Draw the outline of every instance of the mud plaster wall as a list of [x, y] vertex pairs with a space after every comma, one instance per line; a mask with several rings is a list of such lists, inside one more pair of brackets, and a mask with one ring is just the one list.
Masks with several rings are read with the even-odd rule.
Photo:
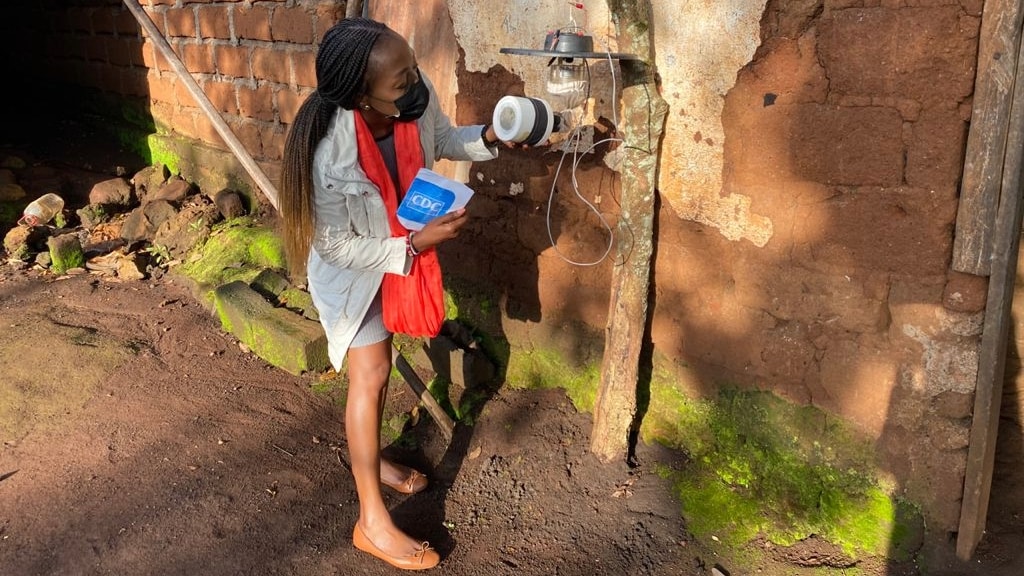
[[[705, 395], [724, 385], [756, 386], [842, 415], [878, 439], [879, 453], [899, 486], [924, 507], [935, 530], [954, 530], [958, 518], [985, 284], [982, 279], [948, 272], [956, 196], [970, 104], [981, 1], [927, 3], [835, 1], [771, 2], [656, 2], [654, 25], [657, 62], [671, 110], [663, 152], [651, 336], [657, 354], [672, 361], [683, 389]], [[601, 258], [609, 239], [598, 218], [575, 195], [567, 166], [554, 178], [560, 155], [554, 150], [503, 151], [499, 161], [452, 168], [476, 188], [468, 231], [441, 253], [452, 283], [479, 293], [478, 311], [515, 349], [558, 348], [573, 362], [599, 362], [612, 262]], [[316, 81], [311, 68], [317, 40], [345, 9], [340, 2], [193, 2], [158, 0], [143, 3], [245, 146], [273, 174], [289, 121]], [[542, 94], [543, 59], [499, 55], [502, 46], [538, 47], [546, 30], [567, 20], [561, 2], [437, 0], [417, 6], [391, 0], [372, 3], [372, 12], [411, 39], [459, 123], [480, 122], [504, 93]], [[216, 134], [118, 1], [18, 3], [40, 33], [14, 35], [31, 48], [26, 72], [146, 102], [162, 131], [225, 150]], [[578, 164], [579, 193], [614, 227], [620, 193], [617, 176], [604, 165], [611, 146], [605, 143]], [[591, 113], [607, 126], [615, 119], [609, 64], [595, 61]], [[588, 2], [587, 24], [601, 48], [617, 49], [603, 2]]]
[[[710, 393], [722, 385], [756, 386], [840, 414], [877, 439], [881, 459], [901, 491], [923, 505], [933, 530], [957, 530], [986, 281], [949, 271], [958, 182], [971, 103], [981, 2], [772, 2], [655, 2], [653, 23], [658, 68], [671, 109], [663, 149], [651, 337], [656, 351], [675, 362], [681, 385], [694, 393]], [[479, 188], [477, 209], [486, 222], [451, 260], [473, 265], [472, 283], [489, 286], [503, 307], [502, 329], [516, 345], [558, 344], [581, 359], [596, 358], [578, 343], [583, 333], [604, 328], [611, 262], [589, 267], [568, 265], [548, 242], [547, 203], [558, 154], [511, 153], [494, 163], [474, 165], [469, 180]], [[460, 100], [484, 108], [505, 90], [543, 96], [543, 61], [499, 54], [501, 46], [538, 47], [546, 30], [566, 21], [563, 8], [538, 0], [494, 4], [468, 0], [448, 2], [463, 59], [459, 77]], [[556, 185], [552, 233], [561, 254], [582, 261], [599, 258], [605, 237], [595, 217], [577, 200], [563, 172]], [[601, 150], [579, 170], [580, 191], [614, 222], [619, 181], [601, 165]], [[595, 116], [613, 118], [608, 67], [596, 62], [592, 107]], [[599, 45], [616, 48], [603, 3], [589, 2], [589, 26]]]

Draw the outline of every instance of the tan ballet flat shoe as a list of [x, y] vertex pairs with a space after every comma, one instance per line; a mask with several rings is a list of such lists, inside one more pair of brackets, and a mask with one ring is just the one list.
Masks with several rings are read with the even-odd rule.
[[368, 539], [357, 523], [353, 533], [353, 543], [356, 548], [386, 562], [394, 567], [405, 570], [424, 570], [432, 568], [438, 565], [440, 561], [440, 555], [430, 547], [429, 543], [423, 542], [418, 550], [411, 555], [405, 556], [392, 556], [382, 551]]
[[414, 469], [410, 469], [409, 475], [402, 481], [395, 483], [390, 482], [382, 478], [381, 483], [403, 494], [415, 494], [424, 490], [428, 484], [428, 480], [425, 475]]

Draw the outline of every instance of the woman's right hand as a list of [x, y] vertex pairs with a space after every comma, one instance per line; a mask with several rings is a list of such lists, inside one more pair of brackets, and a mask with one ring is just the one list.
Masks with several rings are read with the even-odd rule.
[[468, 220], [467, 211], [463, 208], [429, 221], [420, 231], [413, 233], [413, 248], [418, 252], [434, 247], [447, 240], [457, 237], [461, 228]]

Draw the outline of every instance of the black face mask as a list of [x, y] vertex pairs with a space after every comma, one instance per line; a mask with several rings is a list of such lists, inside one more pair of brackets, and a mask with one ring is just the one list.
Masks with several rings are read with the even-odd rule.
[[430, 99], [430, 93], [423, 79], [412, 85], [403, 96], [393, 103], [398, 108], [399, 114], [396, 119], [399, 121], [414, 121], [419, 119], [425, 112], [428, 106]]

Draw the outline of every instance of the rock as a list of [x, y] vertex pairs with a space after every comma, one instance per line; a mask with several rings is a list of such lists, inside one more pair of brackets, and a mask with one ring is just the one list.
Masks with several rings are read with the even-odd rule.
[[188, 195], [192, 193], [192, 186], [186, 181], [180, 178], [174, 177], [158, 189], [154, 194], [147, 196], [146, 203], [155, 201], [162, 200], [174, 203], [183, 201]]
[[163, 223], [176, 217], [178, 210], [170, 203], [166, 201], [157, 200], [147, 203], [143, 210], [147, 218], [154, 228], [159, 228]]
[[13, 172], [8, 169], [0, 169], [0, 201], [12, 201], [19, 200], [26, 195], [25, 190], [19, 185]]
[[29, 261], [33, 255], [41, 251], [47, 237], [48, 229], [41, 227], [32, 227], [16, 226], [7, 232], [3, 241], [3, 247], [9, 258], [11, 258], [22, 261]]
[[135, 189], [136, 195], [140, 203], [146, 202], [150, 196], [160, 189], [170, 176], [169, 172], [165, 166], [161, 164], [148, 166], [137, 172], [130, 180]]
[[50, 268], [56, 274], [63, 274], [71, 269], [83, 267], [85, 263], [82, 247], [77, 234], [71, 233], [51, 237], [47, 242], [49, 249], [51, 263]]
[[304, 372], [322, 370], [329, 365], [326, 337], [320, 325], [281, 308], [276, 308], [262, 296], [242, 281], [235, 281], [217, 288], [214, 292], [214, 303], [224, 330], [233, 334], [256, 354], [271, 364], [297, 375]]
[[319, 321], [319, 314], [312, 302], [312, 298], [309, 293], [292, 285], [286, 276], [275, 270], [264, 268], [250, 284], [251, 288], [263, 296], [275, 305], [284, 307], [310, 320]]
[[6, 201], [4, 202], [20, 200], [26, 196], [25, 190], [17, 183], [0, 183], [0, 201]]
[[89, 203], [108, 206], [130, 206], [132, 202], [132, 191], [130, 183], [125, 178], [114, 178], [99, 182], [92, 187], [89, 194]]
[[236, 192], [228, 190], [222, 190], [214, 196], [214, 202], [219, 210], [223, 218], [227, 220], [239, 217], [245, 214], [245, 208], [242, 202], [240, 195]]
[[129, 245], [144, 240], [151, 240], [161, 225], [176, 216], [177, 210], [167, 201], [157, 201], [149, 202], [133, 210], [125, 220], [120, 231], [122, 237]]
[[943, 304], [946, 309], [957, 312], [975, 313], [984, 310], [987, 300], [988, 278], [986, 277], [950, 271], [947, 277], [947, 281], [943, 293]]
[[291, 287], [289, 280], [282, 274], [277, 271], [270, 269], [264, 269], [251, 281], [250, 285], [254, 290], [262, 295], [269, 300], [274, 302], [278, 302], [282, 294]]
[[6, 233], [3, 242], [4, 249], [9, 259], [10, 258], [21, 260], [26, 260], [29, 255], [27, 240], [30, 229], [21, 226], [17, 226]]
[[156, 230], [151, 230], [151, 226], [142, 207], [138, 207], [129, 213], [122, 224], [120, 235], [129, 245], [147, 239], [150, 234]]
[[18, 156], [6, 155], [0, 163], [0, 167], [5, 168], [18, 169], [22, 169], [26, 167], [26, 161]]
[[319, 314], [313, 303], [311, 295], [307, 292], [294, 287], [290, 287], [280, 294], [279, 305], [287, 308], [300, 314], [307, 319], [319, 322]]
[[464, 348], [451, 338], [442, 334], [430, 340], [425, 350], [430, 364], [435, 372], [459, 388], [469, 389], [490, 383], [494, 378], [496, 371], [494, 366], [486, 356], [478, 349]]
[[191, 203], [180, 210], [174, 218], [168, 220], [159, 226], [153, 237], [153, 242], [167, 249], [172, 259], [181, 259], [195, 246], [205, 241], [210, 235], [212, 224], [219, 220], [219, 213], [215, 205], [204, 197], [199, 197], [197, 203]]
[[974, 397], [973, 393], [947, 390], [933, 397], [931, 401], [937, 415], [953, 420], [970, 418], [973, 412], [974, 401]]
[[90, 204], [76, 211], [82, 226], [87, 230], [91, 230], [97, 227], [98, 225], [108, 221], [110, 216], [102, 204]]
[[122, 256], [118, 260], [118, 266], [116, 272], [117, 277], [126, 280], [140, 280], [146, 277], [144, 270], [145, 266], [135, 252]]

